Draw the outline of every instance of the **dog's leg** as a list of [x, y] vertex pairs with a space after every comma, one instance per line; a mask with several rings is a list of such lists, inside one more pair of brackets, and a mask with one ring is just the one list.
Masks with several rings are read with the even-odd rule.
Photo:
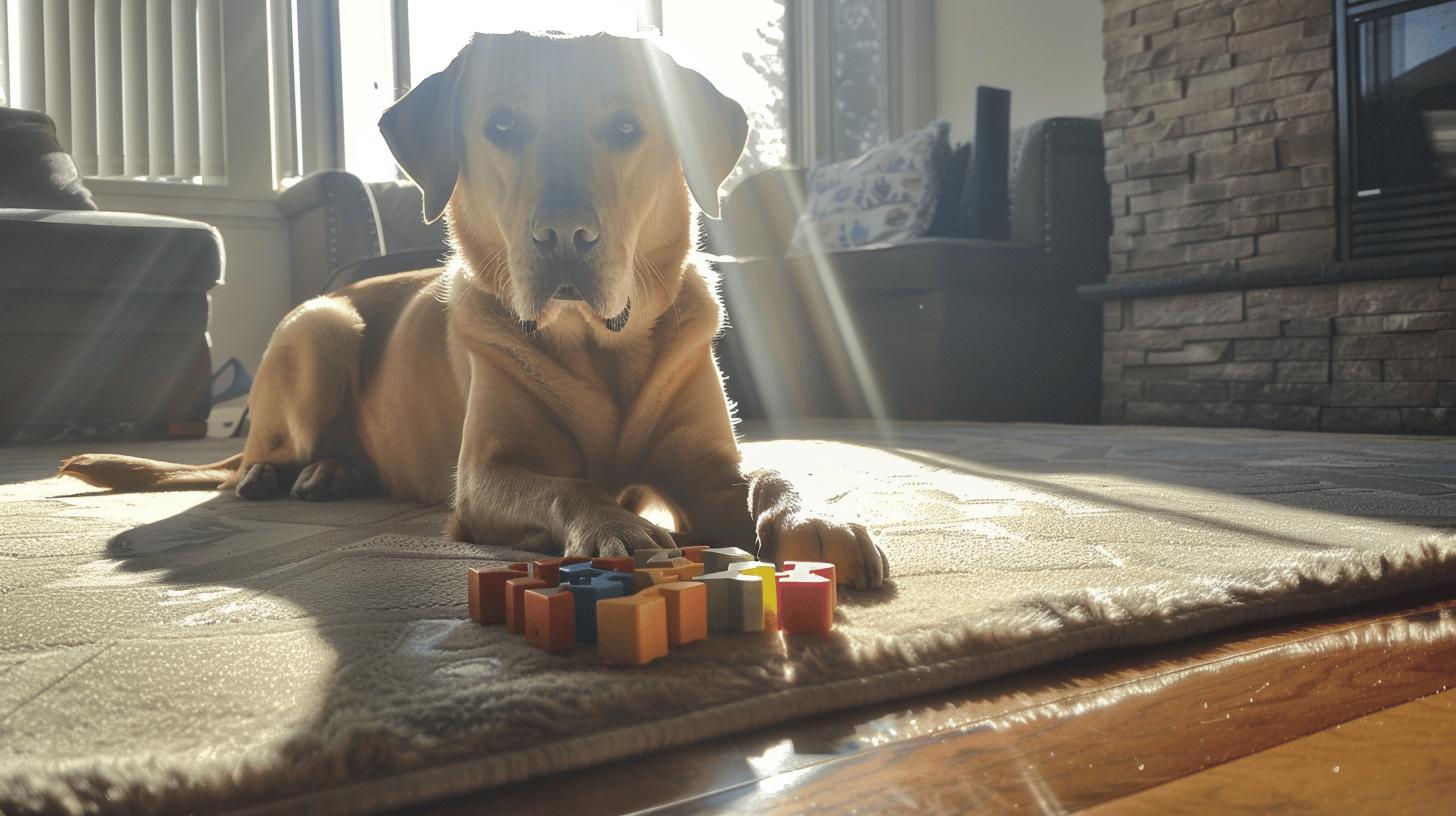
[[523, 467], [499, 464], [481, 468], [462, 468], [457, 479], [456, 503], [449, 528], [450, 535], [461, 540], [559, 552], [569, 556], [598, 557], [619, 557], [640, 549], [673, 548], [674, 542], [671, 533], [622, 507], [613, 497], [591, 481], [542, 475]]
[[363, 322], [356, 310], [347, 302], [331, 298], [316, 298], [295, 309], [276, 329], [263, 358], [249, 401], [251, 426], [234, 485], [237, 495], [246, 499], [266, 499], [294, 492], [304, 498], [335, 498], [345, 493], [334, 484], [344, 472], [331, 467], [322, 475], [313, 463], [347, 455], [354, 433], [350, 405], [356, 381]]

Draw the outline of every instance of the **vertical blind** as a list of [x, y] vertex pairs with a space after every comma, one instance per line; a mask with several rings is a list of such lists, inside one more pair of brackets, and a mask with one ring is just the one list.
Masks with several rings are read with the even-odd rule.
[[206, 183], [224, 182], [223, 50], [221, 0], [0, 0], [0, 86], [13, 107], [43, 110], [55, 120], [60, 141], [69, 150], [85, 176], [160, 179], [197, 179]]

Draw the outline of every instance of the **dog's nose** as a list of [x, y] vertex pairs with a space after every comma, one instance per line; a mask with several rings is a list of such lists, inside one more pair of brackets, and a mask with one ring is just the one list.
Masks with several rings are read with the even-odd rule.
[[573, 203], [547, 203], [538, 208], [531, 225], [532, 238], [539, 252], [552, 255], [585, 255], [595, 246], [600, 237], [600, 224], [594, 209], [586, 205]]

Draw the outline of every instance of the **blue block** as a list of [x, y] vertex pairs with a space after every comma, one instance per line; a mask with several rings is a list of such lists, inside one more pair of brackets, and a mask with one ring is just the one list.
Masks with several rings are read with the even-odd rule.
[[594, 567], [588, 561], [561, 566], [558, 573], [562, 584], [588, 584], [595, 578], [603, 574], [603, 571]]
[[577, 641], [584, 643], [595, 643], [597, 639], [597, 622], [596, 605], [599, 600], [621, 597], [625, 594], [622, 582], [598, 576], [585, 583], [573, 583], [568, 586], [573, 595]]
[[600, 578], [621, 584], [622, 590], [622, 596], [629, 596], [635, 594], [636, 590], [636, 578], [634, 574], [611, 571], [601, 573]]

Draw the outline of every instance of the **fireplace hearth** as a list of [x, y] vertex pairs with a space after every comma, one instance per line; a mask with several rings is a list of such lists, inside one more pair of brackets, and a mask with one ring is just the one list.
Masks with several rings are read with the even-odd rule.
[[1416, 253], [1456, 250], [1456, 0], [1335, 0], [1335, 37], [1338, 105], [1338, 180], [1339, 258], [1345, 259], [1371, 258]]
[[1082, 295], [1104, 301], [1103, 421], [1139, 424], [1228, 425], [1307, 430], [1456, 433], [1456, 0], [1104, 0], [1106, 170], [1114, 216], [1108, 283], [1082, 287]]

